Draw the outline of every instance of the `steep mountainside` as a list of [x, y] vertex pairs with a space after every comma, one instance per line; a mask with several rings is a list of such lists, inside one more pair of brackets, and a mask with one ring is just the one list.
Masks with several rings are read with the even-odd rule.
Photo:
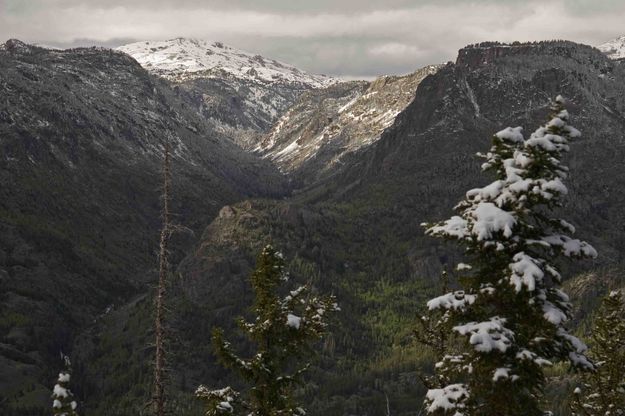
[[[603, 289], [615, 283], [613, 277], [625, 274], [625, 220], [622, 216], [625, 149], [625, 68], [593, 48], [567, 41], [507, 45], [492, 43], [471, 46], [460, 50], [457, 62], [422, 80], [412, 101], [379, 140], [347, 160], [330, 180], [324, 180], [290, 198], [278, 201], [252, 200], [222, 208], [219, 217], [205, 230], [200, 243], [181, 265], [173, 303], [176, 338], [172, 367], [178, 369], [172, 377], [178, 414], [201, 414], [187, 398], [197, 384], [222, 385], [230, 381], [214, 361], [208, 340], [214, 323], [232, 328], [231, 318], [244, 312], [251, 299], [247, 277], [256, 251], [268, 240], [285, 252], [295, 281], [311, 281], [321, 292], [333, 292], [339, 298], [342, 312], [322, 350], [320, 361], [301, 390], [312, 415], [386, 415], [387, 402], [393, 415], [414, 415], [421, 409], [423, 389], [417, 373], [429, 370], [430, 355], [411, 340], [411, 331], [418, 319], [417, 310], [432, 291], [441, 268], [455, 264], [460, 253], [424, 236], [420, 223], [449, 217], [451, 209], [465, 192], [490, 181], [481, 174], [475, 152], [487, 150], [493, 133], [507, 126], [525, 125], [527, 135], [546, 118], [550, 99], [559, 93], [568, 98], [573, 124], [583, 132], [583, 138], [573, 144], [567, 162], [570, 167], [569, 194], [563, 215], [577, 227], [579, 236], [590, 241], [601, 253], [597, 261], [575, 269], [563, 263], [564, 276], [570, 277], [582, 272], [599, 280]], [[137, 350], [147, 339], [139, 335], [127, 338], [134, 347], [115, 346], [111, 341], [131, 328], [136, 335], [148, 322], [150, 302], [144, 300], [112, 314], [101, 323], [99, 344], [87, 337], [76, 349], [84, 352], [84, 360], [94, 364], [90, 377], [105, 380], [104, 386], [137, 383], [127, 379], [121, 380], [111, 371], [122, 357], [138, 381], [147, 371]], [[113, 392], [93, 398], [98, 406], [132, 414], [132, 405], [123, 404]], [[554, 369], [551, 395], [565, 397], [567, 383], [556, 383], [568, 377]], [[126, 396], [128, 404], [145, 398], [145, 390], [135, 390]], [[555, 414], [566, 415], [566, 399], [553, 400]], [[587, 308], [576, 315], [582, 320]]]
[[[166, 82], [151, 75], [125, 54], [105, 49], [46, 50], [11, 39], [0, 47], [0, 242], [0, 414], [10, 414], [4, 407], [50, 402], [49, 384], [58, 368], [58, 351], [70, 351], [74, 335], [115, 304], [124, 303], [134, 295], [146, 291], [146, 282], [151, 282], [159, 222], [159, 196], [163, 143], [168, 139], [173, 149], [174, 207], [176, 221], [196, 231], [214, 217], [222, 205], [253, 196], [282, 195], [284, 182], [281, 174], [267, 162], [244, 152], [217, 132], [192, 110], [184, 95], [174, 93]], [[179, 250], [190, 243], [192, 239], [188, 232], [177, 237]], [[25, 410], [23, 414], [33, 414], [34, 410]]]
[[[474, 45], [460, 50], [458, 60], [417, 81], [416, 95], [395, 79], [370, 96], [371, 83], [345, 83], [307, 94], [299, 103], [303, 117], [293, 112], [283, 126], [308, 138], [302, 142], [314, 150], [314, 138], [346, 113], [367, 114], [390, 87], [402, 93], [403, 106], [394, 121], [372, 118], [338, 124], [341, 147], [309, 158], [303, 148], [301, 165], [290, 172], [314, 172], [315, 161], [332, 167], [332, 176], [319, 176], [294, 196], [284, 198], [282, 177], [267, 162], [242, 152], [221, 133], [255, 118], [231, 112], [226, 98], [216, 117], [198, 116], [204, 97], [185, 81], [202, 82], [239, 93], [241, 82], [199, 77], [173, 84], [152, 76], [124, 54], [106, 50], [45, 51], [12, 40], [0, 48], [0, 149], [0, 397], [0, 414], [35, 415], [46, 410], [5, 409], [48, 402], [59, 349], [70, 352], [74, 362], [74, 381], [85, 415], [141, 415], [150, 397], [151, 296], [144, 283], [152, 281], [158, 212], [160, 145], [166, 137], [175, 145], [175, 206], [178, 222], [197, 230], [210, 221], [196, 243], [190, 235], [177, 236], [175, 258], [192, 243], [169, 288], [170, 407], [179, 416], [204, 414], [192, 393], [200, 382], [214, 387], [236, 382], [215, 363], [209, 339], [215, 323], [232, 329], [232, 317], [245, 313], [251, 298], [248, 277], [256, 252], [269, 240], [287, 255], [294, 282], [311, 282], [316, 290], [337, 295], [342, 311], [320, 350], [319, 361], [298, 393], [305, 399], [311, 415], [387, 415], [418, 415], [424, 391], [418, 372], [430, 370], [431, 356], [411, 340], [412, 329], [441, 269], [455, 263], [460, 253], [424, 236], [420, 223], [447, 217], [464, 192], [487, 182], [473, 153], [488, 149], [491, 134], [508, 125], [524, 125], [527, 133], [545, 120], [549, 99], [560, 93], [568, 98], [573, 123], [585, 136], [571, 146], [569, 194], [564, 215], [601, 253], [596, 263], [575, 269], [563, 264], [564, 276], [581, 275], [568, 284], [579, 306], [575, 317], [584, 320], [593, 303], [587, 298], [621, 282], [625, 271], [625, 220], [622, 216], [625, 149], [625, 66], [590, 47], [567, 42]], [[566, 377], [555, 368], [551, 377], [553, 397], [566, 393]], [[278, 133], [274, 145], [283, 150], [294, 142]], [[553, 410], [565, 416], [566, 400], [558, 399]], [[232, 115], [233, 119], [221, 127], [217, 121]], [[391, 94], [379, 103], [387, 106]], [[260, 124], [248, 129], [258, 133]]]
[[223, 133], [246, 146], [254, 146], [259, 132], [264, 132], [306, 91], [331, 85], [339, 81], [331, 77], [308, 74], [290, 65], [232, 48], [219, 42], [211, 43], [203, 40], [179, 38], [165, 41], [149, 41], [133, 43], [117, 48], [132, 56], [145, 68], [152, 73], [167, 78], [181, 89], [191, 94], [197, 111]]
[[408, 75], [402, 76], [384, 76], [370, 83], [362, 82], [343, 83], [324, 89], [309, 91], [286, 113], [280, 119], [255, 149], [274, 162], [284, 171], [289, 173], [292, 180], [310, 183], [327, 173], [347, 155], [366, 147], [378, 140], [383, 131], [391, 125], [396, 117], [412, 100], [418, 84], [427, 76], [436, 72], [440, 68], [436, 66], [428, 66]]
[[611, 59], [625, 59], [625, 35], [617, 38], [600, 45], [596, 47], [607, 55]]

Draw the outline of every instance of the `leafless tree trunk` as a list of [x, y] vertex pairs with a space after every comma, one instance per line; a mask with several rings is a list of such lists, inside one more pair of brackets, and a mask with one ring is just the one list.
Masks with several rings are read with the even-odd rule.
[[156, 416], [165, 416], [165, 402], [166, 404], [164, 375], [166, 366], [164, 343], [165, 332], [164, 327], [164, 305], [169, 264], [168, 261], [168, 244], [171, 231], [169, 202], [170, 202], [171, 175], [170, 164], [170, 145], [167, 139], [164, 149], [163, 180], [162, 200], [163, 198], [162, 215], [163, 224], [160, 232], [159, 261], [159, 276], [155, 309], [155, 345], [154, 390], [153, 403], [155, 408]]

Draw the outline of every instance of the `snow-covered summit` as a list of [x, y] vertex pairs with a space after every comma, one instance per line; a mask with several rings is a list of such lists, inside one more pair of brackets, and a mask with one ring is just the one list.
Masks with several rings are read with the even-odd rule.
[[304, 72], [293, 66], [255, 54], [236, 49], [219, 42], [210, 42], [198, 39], [178, 38], [164, 41], [142, 41], [121, 46], [117, 49], [130, 55], [149, 71], [174, 81], [180, 81], [195, 78], [204, 78], [221, 77], [229, 75], [242, 79], [266, 83], [299, 83], [312, 88], [324, 87], [336, 83], [337, 79], [323, 75], [315, 75]]
[[625, 35], [609, 41], [596, 47], [600, 50], [610, 58], [613, 59], [625, 59]]

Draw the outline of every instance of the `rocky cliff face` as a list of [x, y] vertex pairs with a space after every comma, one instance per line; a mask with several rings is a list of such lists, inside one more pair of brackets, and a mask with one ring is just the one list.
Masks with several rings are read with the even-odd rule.
[[117, 48], [134, 57], [142, 66], [155, 75], [162, 76], [175, 84], [178, 89], [192, 95], [195, 109], [217, 130], [246, 147], [255, 146], [259, 133], [265, 133], [277, 119], [306, 91], [331, 85], [339, 80], [326, 76], [309, 74], [287, 64], [233, 48], [220, 42], [210, 42], [194, 39], [179, 38], [165, 41], [149, 41], [133, 43]]
[[441, 67], [435, 66], [428, 66], [408, 75], [402, 76], [387, 76], [381, 77], [372, 82], [353, 82], [337, 84], [331, 87], [311, 91], [303, 95], [301, 99], [282, 116], [254, 150], [276, 163], [283, 172], [288, 172], [291, 179], [300, 185], [309, 184], [323, 176], [327, 176], [346, 156], [364, 149], [377, 141], [385, 129], [392, 125], [396, 117], [412, 100], [419, 83], [427, 76], [435, 73]]
[[[195, 231], [212, 219], [224, 204], [253, 196], [282, 194], [284, 182], [279, 172], [268, 163], [247, 153], [216, 131], [191, 109], [192, 104], [184, 95], [174, 93], [166, 81], [153, 77], [126, 54], [105, 49], [45, 50], [12, 39], [0, 47], [0, 226], [0, 393], [11, 406], [48, 401], [50, 376], [57, 368], [59, 350], [69, 351], [74, 335], [107, 309], [107, 305], [123, 303], [135, 294], [146, 291], [145, 283], [151, 280], [159, 222], [159, 196], [163, 143], [168, 140], [173, 148], [174, 205], [177, 221]], [[181, 249], [193, 239], [188, 233], [178, 237]]]

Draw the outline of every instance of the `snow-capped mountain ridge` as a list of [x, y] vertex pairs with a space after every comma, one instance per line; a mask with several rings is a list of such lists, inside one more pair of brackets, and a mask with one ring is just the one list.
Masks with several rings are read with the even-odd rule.
[[600, 50], [605, 54], [611, 59], [625, 59], [625, 35], [609, 41], [596, 47]]
[[291, 65], [241, 50], [225, 45], [221, 42], [211, 42], [199, 39], [179, 38], [162, 41], [142, 41], [121, 46], [116, 49], [130, 55], [149, 71], [173, 81], [180, 81], [196, 78], [203, 78], [231, 76], [241, 79], [267, 83], [300, 83], [312, 88], [321, 88], [339, 81], [329, 76], [309, 74]]
[[160, 76], [175, 84], [176, 90], [191, 97], [197, 112], [217, 130], [245, 148], [256, 147], [259, 136], [265, 134], [278, 119], [307, 91], [336, 84], [340, 80], [323, 75], [313, 75], [281, 62], [227, 46], [220, 42], [211, 42], [195, 39], [178, 38], [165, 41], [143, 41], [121, 46], [117, 50], [131, 56], [143, 67], [154, 75]]

